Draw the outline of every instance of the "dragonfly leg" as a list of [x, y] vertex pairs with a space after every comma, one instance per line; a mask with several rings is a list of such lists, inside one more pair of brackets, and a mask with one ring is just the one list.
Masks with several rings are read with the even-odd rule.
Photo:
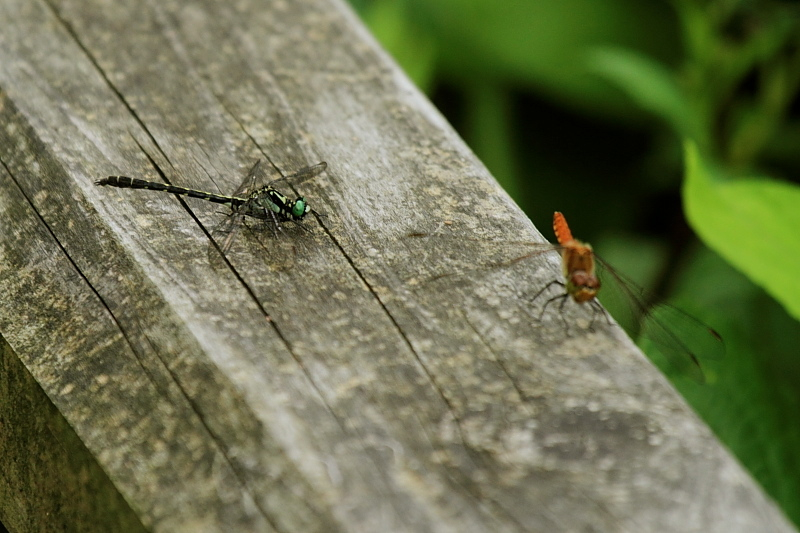
[[[531, 299], [532, 303], [539, 299], [540, 296], [551, 287], [554, 285], [557, 285], [564, 288], [564, 283], [556, 279], [555, 279], [540, 289]], [[542, 307], [542, 311], [539, 315], [539, 319], [540, 321], [545, 310], [550, 303], [554, 300], [558, 298], [558, 296], [554, 297], [556, 298], [551, 298], [545, 302], [544, 307]]]
[[558, 280], [552, 280], [546, 285], [536, 293], [532, 299], [532, 301], [536, 301], [541, 295], [542, 294], [552, 286], [554, 285], [558, 285], [562, 287], [564, 287], [564, 283]]
[[[531, 300], [534, 302], [547, 290], [554, 285], [557, 285], [564, 288], [564, 283], [558, 280], [552, 280], [538, 291]], [[545, 303], [541, 310], [538, 319], [540, 322], [549, 304], [563, 296], [568, 296], [565, 292], [564, 294], [548, 299]], [[561, 307], [563, 309], [563, 301]]]
[[275, 214], [272, 210], [264, 208], [265, 213], [269, 213], [272, 219], [274, 225], [273, 226], [273, 232], [275, 237], [277, 238], [278, 236], [278, 232], [281, 231], [282, 233], [282, 228]]
[[546, 301], [539, 314], [539, 321], [541, 321], [545, 312], [546, 312], [548, 306], [554, 302], [559, 301], [558, 313], [565, 325], [565, 327], [569, 325], [564, 317], [564, 307], [569, 297], [568, 293], [564, 293], [550, 298]]
[[602, 306], [596, 298], [590, 301], [589, 303], [592, 309], [592, 317], [590, 321], [588, 329], [591, 331], [594, 331], [593, 326], [598, 314], [602, 315], [605, 319], [608, 325], [612, 325], [612, 323], [608, 313]]
[[564, 294], [559, 295], [552, 298], [545, 304], [545, 308], [551, 302], [556, 300], [560, 300], [559, 308], [558, 313], [561, 318], [565, 328], [567, 331], [569, 328], [569, 324], [565, 317], [564, 312], [564, 308], [566, 304], [569, 299], [569, 294], [565, 292]]
[[552, 303], [556, 302], [560, 302], [558, 306], [558, 313], [564, 323], [565, 329], [568, 328], [568, 324], [564, 316], [563, 309], [569, 296], [567, 293], [565, 293], [550, 298], [546, 301], [539, 314], [537, 318], [537, 322], [541, 322], [545, 313], [547, 309]]

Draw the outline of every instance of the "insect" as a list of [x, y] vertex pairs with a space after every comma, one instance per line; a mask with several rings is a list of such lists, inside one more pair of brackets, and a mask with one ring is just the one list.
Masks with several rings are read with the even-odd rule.
[[257, 180], [261, 173], [261, 159], [250, 170], [241, 185], [229, 196], [180, 187], [167, 184], [122, 176], [111, 176], [95, 181], [96, 185], [124, 188], [156, 190], [205, 200], [230, 207], [229, 217], [222, 227], [214, 232], [215, 237], [225, 237], [221, 247], [223, 254], [230, 249], [238, 229], [243, 223], [245, 217], [249, 217], [271, 221], [273, 231], [276, 236], [281, 229], [281, 222], [293, 221], [306, 231], [311, 231], [300, 223], [309, 212], [319, 216], [326, 216], [312, 209], [302, 195], [292, 200], [274, 187], [278, 182], [291, 182], [298, 185], [318, 175], [327, 168], [327, 162], [322, 162], [302, 169], [294, 173], [274, 180], [263, 186], [256, 186]]
[[[631, 281], [619, 273], [594, 252], [591, 246], [574, 238], [563, 214], [556, 212], [553, 218], [553, 228], [559, 245], [533, 244], [534, 250], [515, 260], [521, 260], [551, 250], [559, 251], [561, 257], [563, 280], [553, 280], [536, 293], [534, 301], [555, 285], [564, 288], [563, 292], [548, 299], [541, 310], [540, 317], [551, 303], [558, 302], [561, 310], [568, 299], [580, 304], [589, 304], [592, 308], [592, 323], [598, 314], [602, 314], [610, 324], [608, 314], [596, 299], [602, 287], [619, 301], [620, 322], [627, 323], [630, 334], [648, 339], [656, 350], [676, 369], [699, 382], [706, 381], [698, 358], [718, 359], [724, 352], [724, 344], [720, 335], [713, 329], [687, 313], [671, 305], [660, 303], [653, 306], [648, 305], [642, 290]], [[608, 283], [601, 284], [601, 278]]]
[[[560, 293], [546, 299], [539, 313], [540, 321], [549, 305], [557, 304], [562, 317], [565, 304], [569, 301], [590, 306], [592, 314], [590, 329], [598, 316], [604, 316], [608, 324], [612, 324], [609, 315], [598, 299], [599, 294], [606, 304], [615, 304], [615, 316], [633, 338], [640, 337], [651, 342], [652, 348], [665, 358], [673, 368], [699, 382], [706, 381], [699, 359], [715, 359], [721, 357], [725, 351], [723, 339], [715, 330], [682, 310], [664, 303], [650, 305], [641, 288], [613, 268], [593, 251], [591, 245], [574, 239], [563, 214], [556, 212], [553, 218], [553, 226], [558, 244], [527, 242], [516, 242], [504, 243], [529, 247], [530, 251], [511, 260], [492, 264], [489, 268], [508, 267], [521, 261], [547, 253], [554, 252], [560, 253], [563, 279], [551, 280], [533, 296], [532, 301], [539, 300], [556, 286], [561, 289]], [[413, 233], [408, 237], [422, 237], [428, 234]]]

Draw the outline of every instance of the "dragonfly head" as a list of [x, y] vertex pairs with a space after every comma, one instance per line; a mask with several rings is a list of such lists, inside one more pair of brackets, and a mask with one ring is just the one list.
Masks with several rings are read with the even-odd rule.
[[601, 286], [599, 279], [594, 275], [589, 273], [584, 270], [576, 270], [572, 272], [567, 281], [566, 287], [568, 293], [576, 302], [581, 303], [591, 300], [595, 297]]
[[312, 210], [306, 202], [305, 198], [301, 196], [296, 199], [293, 203], [291, 210], [291, 215], [297, 219], [301, 219]]

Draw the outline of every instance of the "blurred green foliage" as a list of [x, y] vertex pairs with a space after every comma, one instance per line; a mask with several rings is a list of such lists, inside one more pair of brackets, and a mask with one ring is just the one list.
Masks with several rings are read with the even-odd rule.
[[539, 228], [549, 228], [553, 210], [565, 212], [577, 237], [590, 241], [606, 259], [637, 278], [652, 293], [678, 304], [722, 332], [728, 350], [724, 361], [706, 367], [710, 383], [700, 386], [662, 367], [692, 405], [796, 523], [800, 524], [800, 296], [800, 191], [800, 6], [792, 2], [768, 0], [653, 0], [536, 0], [351, 0], [377, 37], [455, 126]]

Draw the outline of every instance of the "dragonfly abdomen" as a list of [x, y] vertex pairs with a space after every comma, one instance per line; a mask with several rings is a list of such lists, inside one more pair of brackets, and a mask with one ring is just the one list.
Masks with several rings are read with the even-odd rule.
[[185, 188], [162, 183], [132, 178], [125, 176], [109, 176], [109, 177], [96, 181], [97, 185], [105, 186], [106, 185], [121, 188], [143, 189], [161, 191], [205, 200], [217, 203], [232, 206], [239, 205], [244, 201], [237, 198], [220, 195], [203, 191]]

